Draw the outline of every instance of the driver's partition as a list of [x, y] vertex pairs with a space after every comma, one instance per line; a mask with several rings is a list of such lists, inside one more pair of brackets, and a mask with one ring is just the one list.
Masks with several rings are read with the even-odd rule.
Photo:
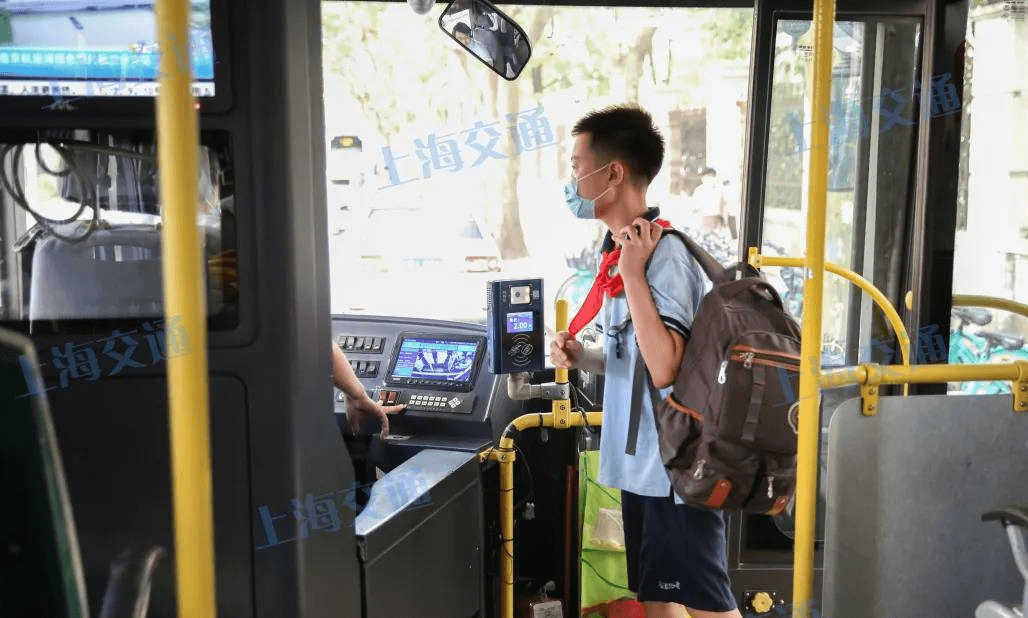
[[913, 617], [972, 617], [978, 604], [987, 599], [1017, 601], [1024, 583], [1013, 563], [1005, 537], [981, 519], [981, 514], [997, 505], [1028, 502], [1028, 413], [1012, 412], [1010, 395], [980, 396], [931, 396], [881, 398], [877, 416], [863, 416], [859, 399], [846, 400], [833, 415], [829, 428], [826, 528], [823, 600], [824, 615], [833, 618]]

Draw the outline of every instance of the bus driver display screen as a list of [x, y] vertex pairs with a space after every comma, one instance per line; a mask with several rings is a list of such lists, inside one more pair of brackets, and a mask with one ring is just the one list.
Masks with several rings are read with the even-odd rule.
[[428, 337], [404, 337], [398, 348], [391, 375], [391, 381], [412, 384], [456, 384], [463, 385], [470, 382], [476, 367], [476, 359], [479, 343], [474, 341]]
[[197, 97], [214, 96], [214, 63], [209, 0], [194, 0], [191, 4], [188, 47], [192, 58], [186, 59], [187, 41], [158, 41], [154, 1], [94, 0], [7, 0], [0, 3], [0, 95], [61, 97], [156, 96], [160, 53], [169, 53], [181, 68], [188, 65], [193, 75], [192, 93]]

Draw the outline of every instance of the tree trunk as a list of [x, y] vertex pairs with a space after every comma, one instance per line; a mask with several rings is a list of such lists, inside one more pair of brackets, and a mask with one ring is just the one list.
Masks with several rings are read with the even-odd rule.
[[[515, 259], [528, 257], [528, 250], [524, 240], [524, 235], [520, 220], [517, 185], [520, 169], [520, 157], [512, 141], [507, 162], [507, 171], [504, 192], [503, 213], [499, 238], [499, 248], [502, 259]], [[512, 85], [507, 92], [507, 111], [511, 118], [516, 118], [520, 100], [520, 90], [518, 86]]]
[[626, 99], [638, 104], [640, 79], [643, 73], [643, 65], [647, 56], [652, 56], [653, 46], [653, 37], [657, 27], [648, 27], [643, 30], [632, 49], [627, 55], [631, 67], [626, 71], [629, 77], [626, 87]]
[[[527, 257], [528, 252], [520, 219], [517, 185], [520, 171], [520, 155], [512, 142], [508, 154], [502, 218], [499, 234], [499, 248], [502, 259], [517, 259]], [[536, 41], [541, 35], [546, 24], [552, 17], [553, 11], [552, 7], [541, 7], [536, 10], [532, 23], [526, 31], [529, 41]], [[507, 113], [516, 125], [521, 99], [520, 95], [521, 83], [511, 83], [507, 91]], [[511, 17], [516, 20], [518, 13], [512, 13]]]

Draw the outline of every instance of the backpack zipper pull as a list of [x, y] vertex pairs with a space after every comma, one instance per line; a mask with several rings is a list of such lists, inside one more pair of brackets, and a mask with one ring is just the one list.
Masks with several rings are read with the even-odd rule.
[[744, 362], [743, 364], [746, 369], [752, 369], [752, 362], [754, 358], [755, 354], [752, 352], [748, 352], [744, 354]]
[[721, 364], [717, 379], [718, 384], [725, 384], [726, 380], [726, 369], [728, 365], [728, 360], [724, 360]]
[[768, 492], [768, 498], [771, 499], [773, 498], [773, 485], [774, 477], [770, 475], [769, 479]]
[[702, 478], [703, 474], [703, 467], [705, 463], [705, 459], [700, 459], [697, 463], [697, 468], [693, 475], [694, 479], [698, 480]]

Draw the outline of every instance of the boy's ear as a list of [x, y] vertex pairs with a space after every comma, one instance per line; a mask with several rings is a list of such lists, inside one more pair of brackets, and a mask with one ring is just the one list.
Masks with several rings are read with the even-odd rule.
[[619, 161], [615, 160], [610, 164], [610, 172], [612, 176], [612, 179], [615, 184], [619, 184], [625, 181], [627, 177], [627, 170], [623, 164]]

